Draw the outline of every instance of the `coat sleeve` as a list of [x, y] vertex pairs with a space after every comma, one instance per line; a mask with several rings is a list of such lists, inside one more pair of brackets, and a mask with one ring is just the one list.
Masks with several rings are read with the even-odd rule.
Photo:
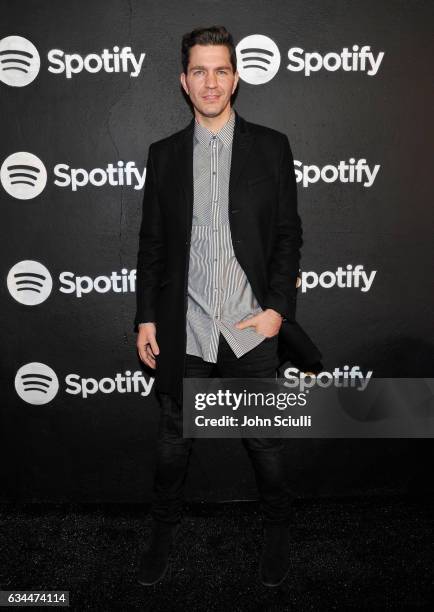
[[138, 323], [156, 320], [156, 305], [161, 277], [165, 259], [165, 250], [162, 217], [158, 199], [158, 188], [154, 162], [154, 153], [153, 146], [151, 143], [148, 153], [142, 210], [142, 217], [139, 235], [139, 245], [137, 261], [136, 284], [136, 315], [134, 321], [134, 331], [138, 332]]
[[292, 151], [287, 136], [282, 134], [279, 171], [278, 209], [276, 217], [275, 242], [269, 268], [269, 284], [265, 302], [265, 308], [273, 308], [289, 321], [295, 320], [296, 296], [296, 281], [299, 270], [300, 256], [300, 249], [303, 243], [301, 220], [298, 214], [297, 197], [297, 188]]

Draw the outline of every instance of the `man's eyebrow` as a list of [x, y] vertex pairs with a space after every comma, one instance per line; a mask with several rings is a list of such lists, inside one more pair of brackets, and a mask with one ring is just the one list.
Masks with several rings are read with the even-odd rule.
[[[207, 69], [205, 66], [201, 65], [197, 65], [192, 67], [191, 66], [190, 70], [201, 69]], [[225, 69], [229, 69], [232, 67], [229, 65], [222, 65], [224, 66], [219, 66], [215, 68], [216, 70]]]

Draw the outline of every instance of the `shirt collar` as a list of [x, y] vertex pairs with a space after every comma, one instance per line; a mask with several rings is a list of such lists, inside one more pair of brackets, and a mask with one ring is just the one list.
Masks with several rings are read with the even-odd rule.
[[[231, 146], [235, 121], [235, 113], [233, 109], [231, 109], [230, 117], [223, 127], [216, 133], [217, 138], [223, 143], [223, 145], [229, 148]], [[194, 133], [196, 141], [205, 147], [208, 147], [214, 133], [203, 126], [195, 119]]]

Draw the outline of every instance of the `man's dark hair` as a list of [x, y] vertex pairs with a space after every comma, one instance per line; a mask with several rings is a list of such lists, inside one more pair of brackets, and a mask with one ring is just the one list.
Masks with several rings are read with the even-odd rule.
[[224, 45], [229, 49], [230, 57], [230, 61], [234, 72], [237, 70], [237, 64], [236, 53], [232, 35], [228, 32], [224, 26], [214, 26], [206, 28], [198, 28], [184, 35], [182, 39], [182, 64], [184, 73], [187, 75], [190, 49], [195, 45]]

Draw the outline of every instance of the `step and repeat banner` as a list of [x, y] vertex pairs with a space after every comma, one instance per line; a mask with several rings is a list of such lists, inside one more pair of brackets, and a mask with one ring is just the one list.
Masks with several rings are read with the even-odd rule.
[[[134, 328], [137, 249], [148, 145], [184, 127], [192, 117], [179, 85], [181, 36], [197, 27], [223, 24], [234, 35], [240, 80], [234, 106], [243, 118], [287, 133], [292, 147], [304, 237], [296, 318], [322, 351], [325, 371], [346, 377], [432, 377], [432, 100], [433, 10], [431, 1], [312, 1], [167, 2], [124, 0], [60, 2], [3, 0], [0, 27], [0, 199], [2, 215], [1, 270], [2, 400], [1, 404], [2, 500], [150, 501], [158, 414], [151, 372], [143, 368], [136, 354]], [[421, 490], [426, 486], [419, 468], [429, 455], [429, 440], [340, 440], [288, 439], [288, 465], [294, 490], [302, 496]], [[187, 488], [188, 499], [248, 499], [257, 495], [251, 468], [238, 440], [196, 440]], [[254, 48], [257, 69], [252, 70], [248, 52]]]

